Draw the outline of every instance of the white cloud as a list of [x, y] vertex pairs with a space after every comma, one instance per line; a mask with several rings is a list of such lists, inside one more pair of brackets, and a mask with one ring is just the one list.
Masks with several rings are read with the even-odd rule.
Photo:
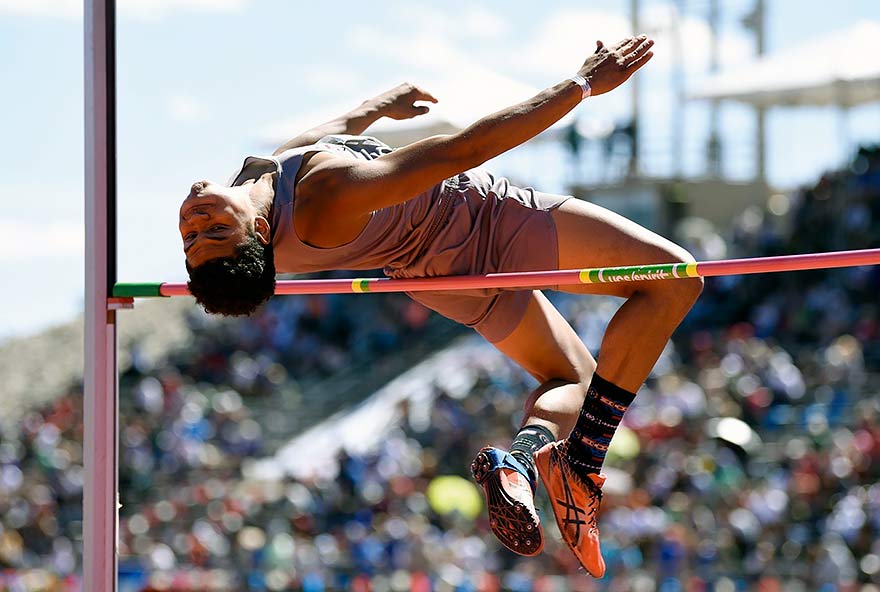
[[[412, 67], [418, 71], [433, 70], [449, 71], [470, 61], [458, 48], [457, 44], [439, 36], [426, 35], [417, 30], [408, 30], [408, 34], [398, 35], [393, 38], [383, 37], [382, 31], [372, 26], [360, 25], [353, 28], [347, 38], [349, 44], [359, 51], [368, 52], [374, 56], [385, 58], [397, 63]], [[382, 39], [382, 43], [377, 43], [376, 39]]]
[[82, 224], [69, 222], [49, 222], [43, 223], [26, 220], [7, 220], [0, 220], [0, 234], [5, 238], [0, 245], [0, 261], [19, 263], [33, 260], [83, 258], [84, 249], [84, 228]]
[[303, 67], [298, 77], [302, 84], [315, 93], [334, 95], [350, 92], [352, 88], [358, 88], [363, 86], [363, 78], [359, 73], [341, 67], [334, 63], [325, 63], [319, 64], [313, 63]]
[[595, 51], [595, 42], [600, 39], [608, 45], [630, 34], [629, 19], [621, 14], [604, 11], [588, 10], [568, 10], [555, 13], [538, 25], [535, 33], [530, 40], [517, 50], [520, 68], [531, 73], [560, 76], [574, 74], [588, 55]]
[[50, 17], [71, 18], [81, 18], [83, 11], [83, 0], [0, 0], [0, 14], [8, 14], [18, 16]]
[[[154, 20], [175, 12], [233, 12], [242, 10], [249, 0], [118, 0], [117, 5], [120, 16], [142, 20]], [[72, 19], [82, 19], [84, 0], [0, 0], [0, 15], [36, 17], [50, 17]]]
[[237, 12], [243, 9], [247, 3], [247, 0], [119, 0], [120, 16], [129, 17], [141, 20], [156, 20], [174, 12], [217, 12], [222, 13]]
[[412, 68], [417, 71], [449, 72], [455, 68], [473, 66], [476, 61], [481, 61], [477, 54], [485, 56], [487, 62], [494, 48], [485, 43], [504, 44], [503, 38], [512, 30], [510, 23], [501, 13], [495, 12], [483, 6], [470, 6], [459, 12], [437, 9], [430, 6], [405, 2], [397, 5], [392, 14], [396, 22], [393, 36], [387, 35], [387, 28], [373, 25], [355, 25], [345, 37], [350, 45], [359, 51], [369, 53]]
[[0, 202], [3, 206], [0, 216], [0, 224], [29, 219], [33, 216], [33, 205], [37, 200], [40, 205], [42, 218], [51, 222], [69, 222], [83, 224], [83, 193], [82, 182], [72, 181], [55, 183], [37, 179], [29, 179], [21, 182], [14, 181], [0, 185]]
[[510, 32], [511, 28], [509, 23], [499, 14], [490, 10], [486, 6], [472, 5], [468, 7], [457, 21], [464, 32], [470, 37], [495, 39], [503, 36]]
[[[522, 56], [521, 66], [531, 73], [568, 72], [579, 66], [595, 48], [595, 41], [600, 39], [608, 46], [632, 33], [630, 18], [618, 13], [590, 10], [569, 10], [554, 14], [539, 25], [537, 33], [519, 52]], [[703, 71], [708, 66], [712, 40], [711, 31], [706, 21], [690, 16], [679, 17], [675, 5], [659, 4], [650, 7], [643, 12], [641, 22], [642, 32], [648, 33], [655, 40], [654, 55], [650, 67], [653, 71], [670, 69], [675, 63], [676, 27], [677, 19], [681, 43], [681, 58], [686, 69], [690, 71]], [[719, 51], [721, 64], [739, 63], [753, 54], [749, 40], [745, 35], [727, 32], [720, 38]]]
[[401, 2], [393, 10], [394, 17], [400, 24], [399, 30], [408, 31], [413, 34], [434, 36], [446, 39], [496, 39], [505, 35], [511, 30], [510, 22], [500, 13], [491, 10], [485, 6], [471, 5], [459, 11], [435, 8], [429, 4], [419, 4], [411, 2]]
[[174, 120], [186, 123], [195, 123], [204, 121], [209, 118], [209, 113], [207, 108], [204, 103], [194, 96], [183, 94], [176, 94], [167, 97], [165, 101], [166, 110]]
[[[609, 46], [631, 34], [631, 20], [622, 12], [574, 8], [556, 11], [536, 22], [524, 42], [511, 43], [507, 36], [512, 27], [505, 19], [483, 7], [475, 6], [456, 14], [402, 4], [394, 15], [403, 33], [388, 35], [385, 29], [375, 25], [355, 25], [345, 37], [354, 49], [412, 69], [419, 73], [448, 73], [477, 65], [541, 84], [574, 72], [595, 49], [595, 42], [600, 39]], [[712, 42], [711, 30], [705, 20], [679, 13], [673, 4], [652, 4], [642, 12], [641, 29], [656, 40], [650, 72], [667, 72], [675, 65], [677, 39], [680, 39], [682, 64], [690, 73], [703, 73], [708, 66]], [[725, 31], [719, 41], [720, 63], [726, 65], [744, 61], [753, 54], [751, 41], [745, 34]]]
[[[600, 39], [610, 45], [632, 33], [630, 18], [621, 12], [584, 9], [570, 9], [554, 12], [537, 23], [525, 42], [512, 47], [505, 37], [510, 30], [509, 22], [482, 7], [473, 7], [457, 15], [402, 5], [395, 15], [405, 33], [388, 36], [376, 25], [356, 25], [346, 37], [354, 48], [421, 71], [447, 72], [476, 63], [518, 76], [544, 80], [569, 74], [576, 70], [595, 48], [595, 42]], [[689, 72], [702, 72], [707, 68], [712, 42], [711, 31], [706, 21], [692, 16], [680, 15], [672, 4], [656, 4], [643, 11], [641, 28], [656, 40], [651, 68], [653, 72], [671, 69], [675, 61], [676, 35], [680, 36], [682, 62]], [[747, 35], [726, 31], [719, 42], [721, 64], [741, 62], [752, 55], [751, 43]]]
[[[702, 72], [709, 66], [712, 42], [712, 33], [707, 21], [691, 16], [681, 16], [674, 5], [666, 4], [649, 6], [643, 13], [644, 28], [655, 40], [655, 57], [652, 61], [652, 67], [672, 68], [675, 58], [676, 33], [675, 29], [677, 20], [680, 36], [682, 60], [686, 69]], [[720, 36], [718, 42], [719, 60], [721, 66], [739, 63], [753, 56], [754, 52], [751, 40], [744, 34], [725, 31]]]

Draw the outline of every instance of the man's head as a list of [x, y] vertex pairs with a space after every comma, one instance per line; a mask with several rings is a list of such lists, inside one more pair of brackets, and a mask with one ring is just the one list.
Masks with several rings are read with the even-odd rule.
[[274, 193], [271, 174], [267, 174], [255, 181], [248, 181], [239, 186], [228, 187], [205, 181], [196, 182], [181, 206], [179, 227], [186, 257], [186, 266], [190, 276], [189, 289], [207, 312], [234, 316], [250, 314], [274, 293], [275, 275], [270, 226], [267, 217]]

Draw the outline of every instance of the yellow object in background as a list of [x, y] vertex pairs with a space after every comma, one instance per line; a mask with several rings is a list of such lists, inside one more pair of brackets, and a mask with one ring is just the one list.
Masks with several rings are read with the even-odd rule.
[[427, 500], [433, 510], [440, 514], [447, 514], [457, 511], [465, 518], [473, 520], [482, 512], [483, 506], [482, 496], [475, 485], [462, 477], [453, 475], [435, 477], [427, 487], [426, 494]]

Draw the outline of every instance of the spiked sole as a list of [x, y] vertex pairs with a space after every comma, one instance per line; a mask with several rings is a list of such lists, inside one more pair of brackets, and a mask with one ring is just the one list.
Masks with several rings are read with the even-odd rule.
[[491, 531], [505, 547], [515, 553], [525, 556], [534, 556], [542, 551], [544, 544], [544, 540], [538, 517], [533, 509], [513, 498], [505, 491], [500, 479], [500, 470], [491, 470], [491, 462], [483, 449], [471, 463], [471, 470], [475, 479], [485, 490]]

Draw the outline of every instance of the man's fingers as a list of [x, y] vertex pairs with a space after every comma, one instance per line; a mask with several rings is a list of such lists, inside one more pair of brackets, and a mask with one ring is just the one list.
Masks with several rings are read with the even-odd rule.
[[430, 107], [426, 105], [409, 105], [390, 117], [398, 120], [414, 118], [429, 113]]
[[645, 65], [654, 55], [652, 51], [648, 51], [635, 60], [626, 65], [626, 69], [633, 71], [638, 69]]
[[437, 103], [439, 101], [435, 97], [426, 91], [418, 87], [414, 87], [415, 95], [414, 100], [421, 100], [428, 101], [433, 103]]
[[638, 36], [625, 39], [618, 44], [618, 48], [622, 53], [626, 54], [632, 51], [636, 47], [647, 39], [647, 35], [643, 34]]
[[627, 37], [619, 42], [614, 48], [622, 53], [627, 53], [637, 42], [636, 38], [632, 37]]
[[633, 38], [628, 38], [620, 43], [619, 48], [620, 51], [625, 54], [632, 50], [635, 46], [640, 40]]
[[646, 52], [650, 50], [654, 43], [652, 39], [647, 39], [640, 44], [635, 50], [630, 53], [626, 55], [625, 60], [627, 64], [643, 56]]

